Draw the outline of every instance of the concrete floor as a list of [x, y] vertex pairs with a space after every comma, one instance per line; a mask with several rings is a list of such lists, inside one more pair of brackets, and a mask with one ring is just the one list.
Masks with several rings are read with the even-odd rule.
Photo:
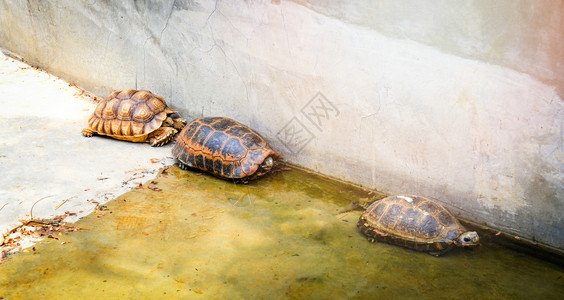
[[153, 147], [146, 143], [135, 143], [119, 141], [99, 136], [85, 138], [80, 134], [96, 105], [94, 97], [60, 79], [12, 58], [0, 51], [0, 236], [0, 243], [3, 234], [30, 218], [49, 218], [66, 212], [77, 213], [75, 219], [92, 212], [98, 203], [102, 204], [120, 195], [136, 184], [151, 179], [161, 166], [174, 162], [170, 156], [171, 146]]

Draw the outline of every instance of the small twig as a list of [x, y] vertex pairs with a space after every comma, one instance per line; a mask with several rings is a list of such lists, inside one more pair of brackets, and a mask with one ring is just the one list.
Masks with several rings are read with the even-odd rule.
[[76, 196], [71, 197], [66, 199], [58, 205], [55, 207], [55, 211], [56, 210], [61, 207], [61, 206], [67, 202], [71, 199], [76, 198]]
[[32, 212], [34, 207], [38, 202], [47, 198], [55, 196], [56, 195], [51, 195], [44, 197], [36, 201], [32, 206], [30, 210], [30, 218], [33, 219], [33, 215]]
[[0, 206], [0, 211], [7, 205], [10, 203], [5, 203], [1, 208]]
[[67, 202], [68, 202], [70, 198], [69, 199], [65, 199], [65, 200], [55, 207], [55, 211], [56, 210], [61, 206]]

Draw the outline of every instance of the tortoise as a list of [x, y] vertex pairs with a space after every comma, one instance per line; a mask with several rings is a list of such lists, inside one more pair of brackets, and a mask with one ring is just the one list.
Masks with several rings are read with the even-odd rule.
[[88, 121], [88, 126], [82, 130], [82, 134], [87, 137], [91, 137], [93, 134], [104, 135], [117, 139], [134, 142], [148, 142], [153, 146], [161, 146], [167, 143], [173, 139], [175, 134], [185, 126], [186, 120], [179, 117], [176, 111], [169, 108], [163, 98], [146, 90], [135, 90], [129, 89], [114, 92], [98, 104], [94, 112]]
[[437, 256], [444, 254], [455, 246], [463, 247], [477, 245], [479, 238], [475, 231], [467, 231], [454, 216], [445, 207], [430, 199], [420, 196], [404, 196], [400, 195], [387, 197], [371, 204], [361, 215], [357, 227], [371, 242], [381, 241], [411, 249], [424, 252]]
[[224, 179], [232, 179], [237, 182], [251, 180], [270, 172], [276, 160], [282, 159], [282, 155], [272, 149], [265, 139], [252, 129], [234, 120], [223, 117], [202, 117], [194, 120], [179, 133], [176, 143], [171, 153], [178, 159], [181, 168], [185, 169], [192, 168], [199, 169]]

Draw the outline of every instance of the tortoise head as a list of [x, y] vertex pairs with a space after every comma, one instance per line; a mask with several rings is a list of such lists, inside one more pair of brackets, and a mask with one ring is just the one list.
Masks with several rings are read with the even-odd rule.
[[259, 166], [256, 172], [256, 176], [261, 176], [269, 172], [272, 168], [274, 164], [274, 160], [273, 160], [272, 156], [268, 156]]
[[163, 122], [162, 126], [165, 127], [173, 127], [174, 122], [172, 118], [169, 115]]
[[456, 245], [461, 247], [464, 246], [472, 246], [477, 245], [479, 241], [479, 237], [476, 231], [469, 231], [461, 234], [455, 241]]

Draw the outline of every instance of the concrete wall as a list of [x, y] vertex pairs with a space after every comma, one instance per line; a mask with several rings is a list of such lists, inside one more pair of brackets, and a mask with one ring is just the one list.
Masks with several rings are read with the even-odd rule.
[[149, 89], [165, 97], [171, 105], [189, 117], [220, 115], [236, 119], [257, 129], [291, 162], [322, 173], [391, 193], [414, 193], [438, 198], [461, 217], [564, 250], [564, 155], [562, 141], [564, 124], [564, 1], [369, 1], [191, 1], [187, 0], [107, 1], [18, 1], [0, 0], [0, 46], [20, 54], [23, 58], [102, 96], [118, 89], [135, 88]]

